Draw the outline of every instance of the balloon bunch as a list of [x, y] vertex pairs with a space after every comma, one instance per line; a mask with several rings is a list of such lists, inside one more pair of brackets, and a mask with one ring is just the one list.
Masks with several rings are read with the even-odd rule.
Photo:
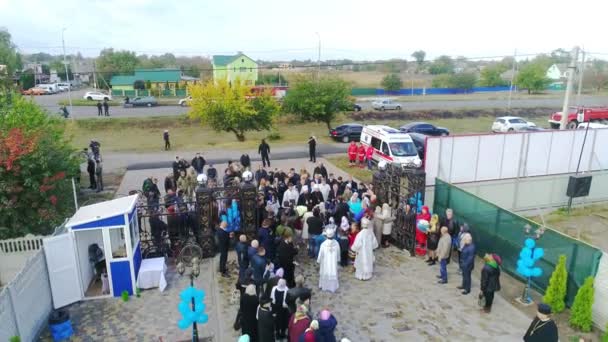
[[[180, 294], [181, 301], [178, 305], [178, 309], [183, 318], [178, 323], [178, 327], [183, 330], [188, 329], [194, 322], [202, 324], [207, 323], [208, 319], [208, 315], [204, 312], [206, 305], [202, 302], [205, 296], [205, 292], [190, 286], [182, 291]], [[194, 298], [195, 307], [193, 311], [191, 304]]]
[[416, 207], [417, 209], [417, 213], [420, 213], [422, 209], [423, 203], [422, 198], [422, 194], [419, 192], [418, 192], [408, 200], [411, 207]]
[[364, 212], [361, 201], [356, 200], [358, 201], [349, 201], [348, 204], [350, 212], [352, 213], [356, 221], [360, 221], [364, 214]]
[[517, 273], [527, 278], [534, 277], [538, 277], [542, 275], [542, 269], [534, 266], [535, 262], [542, 258], [544, 255], [544, 249], [540, 247], [536, 247], [536, 243], [534, 239], [528, 237], [524, 242], [524, 246], [519, 254], [519, 258], [517, 262]]
[[421, 232], [425, 233], [428, 231], [429, 227], [429, 221], [422, 219], [421, 219], [417, 221], [417, 227]]
[[221, 215], [221, 220], [226, 222], [228, 224], [227, 231], [231, 232], [240, 230], [241, 219], [240, 212], [238, 205], [236, 200], [233, 200], [231, 206], [227, 210], [225, 215]]

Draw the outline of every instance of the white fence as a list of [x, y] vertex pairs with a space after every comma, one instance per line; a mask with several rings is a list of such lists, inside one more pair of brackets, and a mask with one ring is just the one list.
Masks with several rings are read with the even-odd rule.
[[43, 249], [41, 249], [33, 253], [35, 254], [27, 259], [21, 270], [4, 289], [0, 292], [0, 341], [7, 341], [13, 336], [20, 336], [22, 341], [34, 341], [44, 325], [52, 309], [52, 299], [47, 267]]
[[33, 255], [42, 248], [43, 244], [42, 240], [44, 236], [35, 236], [30, 234], [20, 238], [4, 240], [0, 240], [0, 284], [5, 284], [11, 281], [16, 274], [21, 270], [27, 259]]
[[[568, 173], [572, 173], [576, 171], [580, 153], [586, 130], [566, 130], [562, 131], [548, 131], [525, 133], [473, 135], [428, 138], [425, 157], [426, 185], [434, 185], [436, 176], [450, 183], [460, 183]], [[608, 129], [589, 129], [580, 164], [580, 171], [594, 171], [608, 168]]]
[[594, 296], [593, 315], [593, 321], [600, 329], [604, 330], [608, 323], [608, 253], [604, 252], [600, 260], [596, 277], [594, 283], [595, 292]]

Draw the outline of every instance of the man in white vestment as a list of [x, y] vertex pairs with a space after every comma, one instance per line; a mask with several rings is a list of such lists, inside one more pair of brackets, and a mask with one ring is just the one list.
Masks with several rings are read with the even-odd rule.
[[320, 245], [319, 254], [317, 260], [320, 266], [319, 288], [324, 291], [334, 292], [339, 288], [338, 273], [338, 264], [340, 261], [340, 247], [338, 242], [334, 239], [335, 233], [335, 228], [331, 229], [326, 229], [325, 234], [327, 239]]
[[378, 242], [374, 234], [373, 230], [369, 228], [370, 224], [370, 221], [367, 215], [361, 219], [361, 230], [357, 235], [351, 248], [355, 252], [357, 253], [354, 264], [355, 268], [355, 277], [360, 280], [367, 280], [372, 278], [373, 274], [373, 269], [374, 257], [373, 250], [378, 247]]

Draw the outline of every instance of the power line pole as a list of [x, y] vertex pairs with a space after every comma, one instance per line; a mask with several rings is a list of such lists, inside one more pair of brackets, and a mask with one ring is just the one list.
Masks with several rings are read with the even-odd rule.
[[576, 70], [576, 66], [578, 59], [579, 47], [575, 46], [573, 50], [571, 55], [571, 59], [568, 68], [568, 74], [566, 90], [565, 92], [561, 118], [560, 127], [561, 130], [565, 130], [568, 123], [569, 103], [569, 98], [571, 93], [572, 93], [574, 74]]
[[579, 73], [578, 86], [576, 102], [577, 107], [582, 105], [580, 101], [582, 88], [584, 74], [585, 66], [585, 60], [586, 54], [584, 50], [581, 50], [582, 56], [582, 57], [579, 68]]
[[70, 108], [69, 112], [71, 115], [72, 120], [74, 120], [71, 93], [71, 85], [68, 70], [68, 64], [66, 58], [65, 44], [64, 35], [66, 28], [62, 28], [62, 39], [63, 57], [63, 61], [65, 69], [67, 83], [68, 85], [68, 96]]
[[510, 88], [508, 100], [508, 110], [510, 113], [511, 107], [512, 94], [513, 90], [514, 80], [516, 68], [516, 62], [517, 50], [515, 49], [513, 57], [512, 73], [510, 83]]
[[93, 75], [94, 87], [96, 91], [97, 89], [97, 85], [96, 68], [96, 59], [94, 60], [93, 69]]

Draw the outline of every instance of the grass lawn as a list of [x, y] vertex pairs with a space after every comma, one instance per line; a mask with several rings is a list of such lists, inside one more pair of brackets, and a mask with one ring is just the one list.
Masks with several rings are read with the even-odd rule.
[[[187, 151], [217, 149], [251, 149], [257, 147], [261, 138], [268, 138], [270, 131], [250, 132], [246, 133], [246, 142], [238, 142], [232, 133], [224, 132], [216, 132], [206, 126], [201, 126], [199, 122], [190, 120], [185, 116], [159, 116], [142, 118], [113, 118], [105, 120], [91, 119], [76, 120], [68, 122], [66, 133], [73, 138], [74, 146], [87, 146], [89, 141], [94, 138], [102, 143], [104, 151], [143, 152], [160, 151], [163, 146], [162, 134], [165, 129], [169, 130], [173, 149]], [[300, 123], [292, 118], [286, 117], [279, 120], [276, 132], [280, 134], [280, 139], [268, 141], [272, 146], [300, 144], [306, 146], [307, 139], [312, 133], [323, 143], [330, 142], [327, 128], [324, 124], [316, 123]], [[458, 118], [427, 120], [429, 123], [448, 128], [452, 134], [473, 133], [488, 133], [494, 118], [489, 116], [474, 118]], [[408, 122], [407, 121], [387, 120], [365, 120], [364, 124], [381, 124], [398, 127]], [[354, 122], [347, 114], [335, 121], [334, 126], [348, 122]], [[536, 122], [540, 125], [544, 122]]]
[[327, 157], [326, 159], [338, 168], [351, 175], [356, 179], [365, 183], [371, 183], [373, 174], [376, 170], [370, 171], [366, 168], [352, 167], [349, 166], [349, 162], [345, 153], [344, 156], [337, 156]]
[[[96, 106], [98, 101], [91, 101], [84, 99], [72, 99], [72, 106], [92, 106], [92, 107]], [[158, 105], [162, 106], [167, 105], [178, 105], [179, 99], [175, 98], [168, 99], [164, 98], [160, 98], [162, 99], [157, 99]], [[115, 99], [108, 102], [110, 106], [122, 106], [124, 100], [117, 100]], [[69, 100], [60, 100], [57, 105], [69, 105]]]

